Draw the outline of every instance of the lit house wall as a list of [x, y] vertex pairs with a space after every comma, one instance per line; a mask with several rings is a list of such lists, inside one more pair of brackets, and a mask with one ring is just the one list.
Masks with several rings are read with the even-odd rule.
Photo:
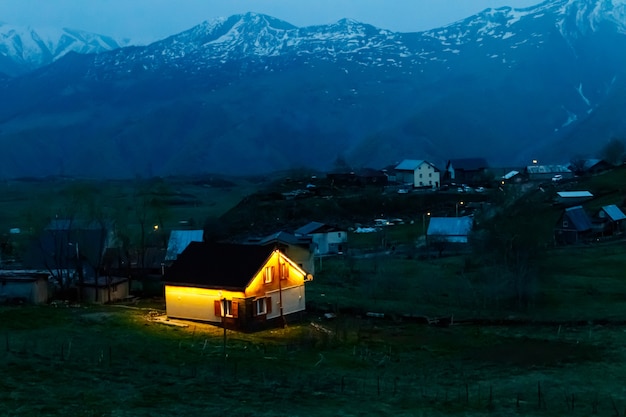
[[305, 295], [304, 282], [312, 278], [307, 273], [291, 260], [276, 249], [260, 268], [244, 289], [236, 290], [221, 288], [206, 288], [168, 284], [165, 286], [166, 310], [168, 317], [212, 322], [217, 323], [227, 320], [236, 321], [244, 325], [250, 321], [268, 320], [281, 317], [281, 300], [282, 302], [282, 315], [288, 315], [305, 310]]

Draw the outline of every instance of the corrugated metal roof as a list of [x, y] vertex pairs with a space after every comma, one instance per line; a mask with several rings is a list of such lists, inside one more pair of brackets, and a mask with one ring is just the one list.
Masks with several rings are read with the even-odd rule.
[[410, 171], [413, 171], [417, 169], [421, 165], [426, 161], [422, 160], [414, 160], [406, 159], [408, 160], [404, 160], [394, 168], [397, 170]]
[[591, 221], [584, 210], [582, 206], [576, 206], [565, 209], [565, 216], [569, 219], [576, 230], [580, 232], [589, 231], [592, 227]]
[[571, 170], [567, 166], [563, 165], [531, 165], [526, 167], [529, 174], [548, 174], [567, 173], [571, 173]]
[[165, 261], [174, 261], [181, 252], [192, 242], [203, 242], [203, 230], [171, 230], [165, 257]]
[[560, 191], [562, 192], [557, 192], [557, 195], [562, 198], [580, 198], [589, 197], [589, 198], [593, 197], [593, 194], [588, 191]]
[[608, 206], [603, 206], [602, 209], [612, 221], [620, 221], [626, 219], [626, 215], [615, 205], [606, 205]]
[[503, 176], [502, 175], [502, 179], [508, 180], [509, 179], [519, 174], [519, 171], [516, 171], [514, 170], [509, 172]]
[[468, 239], [467, 240], [468, 235], [472, 228], [473, 218], [468, 216], [462, 217], [431, 217], [428, 225], [427, 236], [432, 237], [437, 236], [444, 237], [446, 241], [451, 242], [467, 243]]

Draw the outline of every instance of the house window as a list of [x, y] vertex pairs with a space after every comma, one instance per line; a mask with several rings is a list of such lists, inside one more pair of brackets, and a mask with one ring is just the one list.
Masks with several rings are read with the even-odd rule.
[[567, 220], [563, 220], [563, 228], [568, 228], [569, 226], [569, 224]]
[[286, 263], [282, 263], [281, 266], [281, 274], [280, 278], [284, 280], [289, 278], [289, 268], [287, 264]]
[[429, 177], [432, 177], [432, 173], [429, 173]]
[[419, 176], [419, 178], [422, 178], [423, 174], [420, 173]]
[[264, 280], [265, 284], [274, 282], [273, 281], [274, 273], [274, 266], [267, 266], [266, 268], [265, 266]]
[[255, 301], [255, 314], [258, 315], [262, 315], [267, 313], [267, 305], [266, 298], [260, 298], [256, 300]]
[[226, 298], [221, 300], [215, 300], [214, 311], [215, 316], [220, 317], [229, 317], [238, 318], [238, 305], [237, 301], [227, 300]]
[[222, 315], [228, 317], [232, 317], [232, 300], [223, 300], [222, 303]]

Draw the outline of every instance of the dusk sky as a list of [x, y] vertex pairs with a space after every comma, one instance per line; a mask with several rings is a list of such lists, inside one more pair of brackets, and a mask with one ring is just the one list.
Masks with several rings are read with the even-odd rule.
[[350, 18], [382, 28], [402, 32], [420, 31], [442, 26], [464, 18], [490, 7], [495, 8], [505, 6], [520, 8], [532, 6], [541, 2], [537, 0], [312, 0], [13, 0], [0, 0], [0, 22], [19, 26], [46, 27], [66, 27], [145, 42], [159, 39], [188, 29], [204, 21], [251, 11], [270, 15], [298, 26], [304, 26], [333, 23], [342, 18]]

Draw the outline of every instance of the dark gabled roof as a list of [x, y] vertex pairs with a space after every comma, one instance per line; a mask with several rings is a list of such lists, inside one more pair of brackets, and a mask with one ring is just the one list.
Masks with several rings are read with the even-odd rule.
[[180, 284], [210, 288], [244, 289], [269, 258], [275, 248], [271, 246], [199, 242], [190, 242], [186, 249], [182, 252], [170, 267], [165, 270], [165, 283]]
[[297, 236], [293, 234], [283, 231], [279, 231], [260, 239], [257, 243], [261, 245], [276, 244], [301, 245], [307, 246], [311, 244], [311, 238], [307, 236]]
[[318, 222], [313, 221], [295, 230], [294, 233], [297, 236], [305, 236], [317, 233], [327, 233], [336, 231], [341, 230], [337, 228], [337, 227]]
[[463, 158], [461, 159], [451, 159], [449, 162], [449, 167], [450, 165], [456, 170], [474, 171], [483, 169], [488, 168], [488, 164], [484, 158]]
[[582, 232], [590, 230], [592, 227], [591, 221], [584, 210], [582, 206], [576, 206], [565, 209], [565, 215], [569, 220], [577, 231]]

